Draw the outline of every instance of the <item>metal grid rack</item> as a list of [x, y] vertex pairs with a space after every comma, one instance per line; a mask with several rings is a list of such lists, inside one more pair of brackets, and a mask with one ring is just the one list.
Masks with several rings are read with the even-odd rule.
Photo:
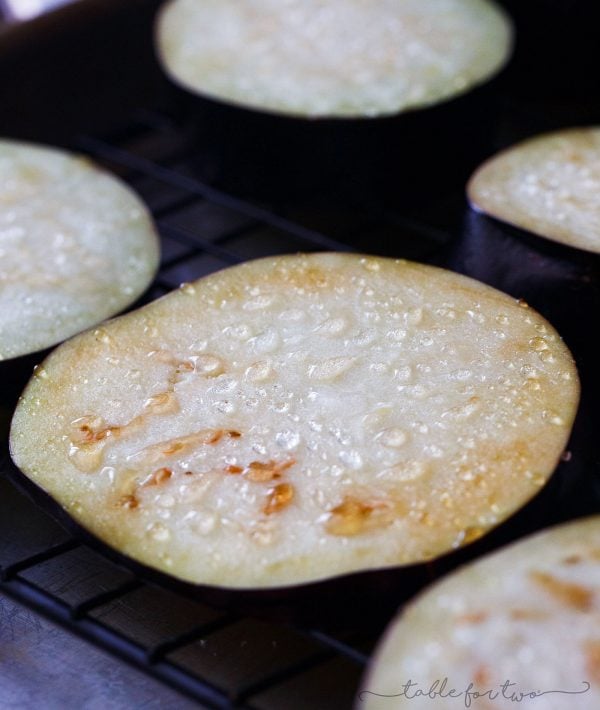
[[[69, 535], [0, 476], [0, 590], [102, 648], [209, 707], [261, 710], [350, 707], [372, 648], [383, 629], [353, 630], [332, 634], [318, 628], [305, 629], [227, 614], [147, 583], [96, 554]], [[251, 258], [276, 253], [323, 250], [362, 250], [444, 265], [447, 248], [462, 228], [465, 206], [462, 183], [452, 192], [426, 204], [390, 209], [349, 191], [345, 203], [332, 208], [323, 205], [274, 207], [240, 199], [199, 180], [187, 158], [192, 148], [186, 126], [174, 115], [142, 110], [122, 129], [103, 137], [80, 136], [74, 145], [127, 180], [152, 209], [162, 238], [162, 263], [158, 277], [146, 296], [148, 301], [217, 269]], [[519, 119], [518, 109], [505, 107], [496, 114]], [[0, 475], [9, 467], [7, 452], [0, 450]], [[499, 120], [500, 135], [507, 135], [506, 124]], [[531, 113], [527, 107], [525, 125], [531, 126]], [[537, 122], [542, 129], [546, 124], [542, 111]], [[512, 124], [511, 138], [519, 133]]]
[[[332, 634], [316, 628], [299, 629], [224, 613], [150, 585], [93, 552], [71, 537], [0, 475], [0, 590], [91, 642], [210, 707], [267, 709], [284, 707], [349, 707], [380, 629]], [[398, 253], [397, 236], [402, 233], [403, 256], [427, 259], [450, 239], [450, 233], [436, 225], [364, 205], [349, 212], [325, 213], [321, 207], [298, 214], [286, 214], [233, 196], [198, 180], [186, 164], [186, 132], [171, 116], [143, 110], [122, 130], [106, 138], [78, 137], [75, 147], [122, 176], [140, 193], [152, 210], [163, 242], [161, 271], [144, 300], [152, 300], [180, 285], [215, 270], [250, 258], [276, 253], [323, 250], [349, 250], [377, 244], [380, 251]], [[6, 450], [0, 460], [0, 474], [10, 466]]]

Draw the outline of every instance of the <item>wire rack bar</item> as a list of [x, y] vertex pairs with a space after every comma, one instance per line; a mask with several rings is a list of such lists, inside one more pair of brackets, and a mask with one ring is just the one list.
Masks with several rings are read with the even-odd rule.
[[259, 221], [308, 242], [312, 242], [324, 249], [344, 251], [349, 251], [348, 245], [282, 217], [266, 209], [228, 194], [188, 176], [165, 167], [152, 161], [111, 145], [99, 139], [86, 136], [80, 138], [77, 143], [80, 148], [93, 155], [146, 175], [180, 189], [197, 195], [225, 208]]
[[59, 556], [80, 546], [80, 542], [71, 539], [53, 546], [6, 566], [0, 570], [0, 580], [4, 582], [9, 580], [19, 572], [51, 559]]

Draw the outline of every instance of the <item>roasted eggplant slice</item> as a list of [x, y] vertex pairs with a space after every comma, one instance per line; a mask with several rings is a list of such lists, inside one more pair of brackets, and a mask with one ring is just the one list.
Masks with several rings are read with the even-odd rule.
[[438, 583], [413, 602], [389, 628], [375, 656], [371, 670], [355, 706], [369, 710], [407, 709], [424, 710], [437, 706], [468, 707], [477, 710], [513, 708], [518, 705], [550, 710], [573, 708], [596, 710], [600, 704], [600, 515], [547, 530], [471, 564]]
[[468, 186], [469, 201], [474, 208], [500, 220], [538, 235], [575, 248], [600, 253], [600, 203], [598, 197], [600, 190], [600, 127], [563, 130], [534, 137], [516, 145], [490, 159], [476, 171]]
[[273, 0], [253, 0], [241, 3], [234, 0], [173, 0], [165, 6], [159, 18], [157, 34], [158, 51], [165, 68], [174, 81], [195, 92], [241, 106], [301, 117], [367, 117], [388, 115], [437, 103], [467, 91], [499, 71], [511, 53], [512, 29], [507, 16], [489, 0], [341, 0], [325, 3], [318, 0], [296, 0], [284, 3]]
[[0, 362], [45, 349], [113, 315], [138, 298], [151, 281], [158, 265], [158, 240], [147, 210], [136, 196], [122, 183], [82, 158], [54, 149], [4, 139], [0, 144]]
[[553, 328], [526, 305], [480, 283], [451, 272], [403, 261], [334, 253], [266, 258], [217, 272], [60, 346], [37, 370], [17, 407], [11, 430], [11, 456], [24, 474], [58, 501], [79, 523], [123, 554], [183, 580], [222, 587], [266, 589], [309, 582], [354, 572], [423, 562], [471, 542], [512, 514], [544, 487], [566, 445], [580, 394], [573, 358]]

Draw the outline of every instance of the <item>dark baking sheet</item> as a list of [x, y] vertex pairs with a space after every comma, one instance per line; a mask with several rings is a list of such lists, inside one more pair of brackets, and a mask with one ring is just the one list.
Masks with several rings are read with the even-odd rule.
[[[76, 529], [66, 530], [46, 515], [51, 511], [69, 528], [67, 519], [38, 492], [32, 491], [44, 510], [36, 507], [13, 487], [4, 434], [0, 462], [0, 589], [54, 619], [80, 635], [210, 706], [264, 708], [349, 707], [365, 664], [394, 603], [464, 559], [552, 523], [600, 511], [600, 454], [597, 442], [598, 346], [593, 333], [600, 303], [597, 257], [557, 247], [471, 212], [465, 203], [462, 174], [440, 191], [406, 201], [400, 186], [394, 200], [394, 173], [382, 177], [388, 184], [385, 197], [349, 179], [323, 186], [316, 197], [278, 190], [277, 196], [262, 195], [260, 202], [211, 184], [211, 175], [222, 176], [215, 147], [202, 144], [197, 106], [169, 88], [155, 64], [149, 37], [156, 2], [98, 3], [91, 0], [37, 26], [12, 32], [8, 42], [0, 42], [0, 102], [13, 110], [0, 112], [0, 131], [5, 135], [50, 141], [84, 151], [124, 177], [144, 197], [158, 219], [163, 245], [162, 270], [146, 297], [152, 299], [185, 282], [246, 258], [301, 250], [350, 249], [419, 260], [455, 269], [527, 300], [559, 329], [576, 356], [582, 381], [582, 403], [569, 448], [571, 459], [562, 463], [547, 489], [526, 509], [491, 536], [428, 569], [407, 586], [401, 574], [386, 581], [376, 577], [324, 590], [332, 608], [341, 612], [334, 632], [325, 618], [314, 624], [296, 611], [312, 604], [314, 589], [299, 589], [279, 606], [281, 622], [250, 617], [244, 600], [200, 595], [114, 556], [101, 544], [99, 557]], [[582, 49], [572, 55], [578, 79], [568, 91], [548, 92], [542, 84], [528, 94], [514, 70], [495, 87], [487, 117], [491, 135], [487, 152], [543, 129], [600, 121], [600, 97], [589, 88], [596, 67], [582, 63]], [[15, 399], [36, 358], [0, 373], [0, 429], [6, 430]], [[355, 602], [386, 591], [390, 605], [372, 619], [356, 612]], [[566, 44], [576, 45], [580, 26], [565, 27]], [[469, 132], [464, 130], [455, 139], [468, 144]]]

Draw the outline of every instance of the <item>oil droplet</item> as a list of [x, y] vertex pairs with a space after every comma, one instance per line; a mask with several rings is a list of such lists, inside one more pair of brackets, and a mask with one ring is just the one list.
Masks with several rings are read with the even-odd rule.
[[409, 393], [412, 396], [416, 399], [422, 399], [426, 398], [429, 394], [429, 390], [425, 386], [421, 385], [416, 385], [410, 388]]
[[398, 342], [404, 340], [407, 334], [406, 330], [399, 328], [388, 331], [387, 337], [394, 341]]
[[565, 422], [563, 418], [555, 412], [551, 410], [546, 410], [541, 413], [543, 418], [548, 421], [552, 424], [556, 426], [564, 426]]
[[208, 535], [216, 529], [217, 523], [217, 517], [214, 513], [210, 512], [208, 513], [201, 514], [195, 518], [192, 526], [195, 531], [202, 535]]
[[249, 339], [252, 335], [252, 329], [246, 324], [242, 323], [234, 326], [229, 326], [224, 329], [223, 332], [226, 335], [240, 341], [245, 341]]
[[478, 527], [470, 526], [460, 531], [454, 541], [453, 547], [456, 548], [466, 545], [476, 540], [482, 536], [485, 532], [482, 528]]
[[79, 447], [75, 445], [71, 445], [69, 450], [68, 455], [75, 467], [82, 472], [87, 473], [91, 473], [97, 470], [100, 466], [102, 462], [104, 445], [105, 441], [102, 441], [91, 444], [86, 444]]
[[143, 406], [153, 414], [163, 414], [174, 413], [179, 410], [179, 404], [175, 396], [172, 392], [163, 392], [155, 395], [146, 400]]
[[373, 272], [378, 272], [380, 269], [380, 264], [376, 260], [372, 259], [368, 259], [364, 258], [366, 259], [361, 259], [361, 263], [366, 270]]
[[216, 377], [225, 371], [224, 362], [219, 358], [209, 354], [204, 354], [206, 355], [194, 356], [191, 359], [195, 366], [196, 371], [207, 377]]
[[545, 339], [541, 337], [537, 336], [530, 339], [529, 343], [536, 352], [541, 352], [548, 349], [548, 345]]
[[268, 380], [273, 374], [273, 370], [271, 362], [267, 360], [263, 360], [252, 364], [245, 370], [245, 379], [251, 382], [259, 382]]
[[409, 459], [398, 463], [393, 466], [386, 469], [377, 475], [377, 478], [399, 481], [411, 481], [420, 478], [428, 473], [430, 469], [429, 463], [415, 459]]
[[363, 465], [363, 461], [361, 456], [359, 452], [355, 450], [343, 450], [339, 455], [340, 461], [347, 467], [354, 470], [359, 469]]
[[551, 363], [555, 362], [555, 358], [552, 352], [550, 351], [545, 351], [540, 353], [540, 359], [545, 363]]
[[317, 332], [327, 335], [336, 336], [342, 334], [348, 327], [348, 323], [346, 319], [342, 317], [337, 318], [333, 318], [325, 321], [316, 328]]
[[527, 378], [534, 379], [539, 377], [539, 373], [535, 368], [530, 365], [523, 365], [520, 370], [521, 374]]
[[308, 369], [308, 376], [312, 379], [319, 381], [330, 381], [335, 379], [348, 371], [354, 364], [357, 358], [349, 357], [333, 357], [310, 365]]
[[234, 404], [227, 400], [222, 400], [214, 402], [214, 406], [216, 410], [222, 413], [227, 414], [233, 413], [236, 409]]
[[406, 312], [405, 321], [409, 324], [415, 326], [421, 324], [423, 320], [423, 309], [419, 307], [415, 307]]
[[181, 292], [187, 295], [194, 295], [196, 292], [196, 288], [190, 283], [182, 283], [180, 287]]
[[277, 433], [275, 437], [276, 442], [279, 447], [285, 450], [290, 451], [296, 449], [300, 442], [300, 436], [297, 432], [288, 429]]
[[104, 329], [98, 329], [94, 331], [94, 336], [97, 341], [106, 344], [110, 344], [112, 341], [111, 337], [108, 334]]
[[509, 323], [509, 319], [507, 315], [505, 314], [498, 314], [495, 319], [498, 324], [505, 325]]
[[104, 475], [108, 477], [108, 479], [111, 483], [114, 481], [116, 472], [115, 468], [110, 466], [107, 466], [101, 469], [101, 475]]
[[258, 528], [251, 533], [251, 537], [253, 541], [259, 545], [264, 546], [270, 545], [273, 541], [273, 534], [271, 530]]
[[445, 492], [440, 496], [440, 500], [444, 506], [448, 509], [452, 509], [454, 506], [454, 504], [451, 498], [449, 493]]
[[36, 377], [40, 378], [41, 379], [48, 379], [48, 374], [46, 370], [41, 366], [36, 366], [34, 369]]
[[369, 366], [369, 370], [374, 373], [378, 374], [382, 374], [387, 372], [389, 368], [387, 364], [379, 362], [380, 363], [373, 363]]
[[538, 486], [542, 486], [545, 484], [546, 480], [544, 477], [530, 470], [526, 470], [524, 473], [524, 477], [531, 481], [534, 485]]
[[379, 443], [386, 447], [395, 449], [403, 446], [406, 442], [408, 438], [407, 434], [402, 429], [395, 427], [391, 427], [381, 431], [375, 438]]
[[467, 403], [452, 408], [442, 413], [442, 418], [446, 418], [452, 420], [461, 420], [468, 419], [480, 409], [480, 402], [478, 397], [471, 397]]
[[273, 295], [264, 294], [256, 297], [256, 298], [246, 301], [243, 306], [243, 309], [251, 311], [264, 309], [268, 307], [272, 304], [274, 299]]
[[170, 534], [169, 530], [165, 526], [165, 525], [159, 522], [155, 522], [148, 527], [148, 533], [152, 539], [158, 542], [167, 542], [170, 538]]
[[280, 337], [277, 331], [273, 329], [269, 329], [251, 339], [251, 342], [255, 351], [260, 354], [267, 354], [276, 350], [280, 344]]

